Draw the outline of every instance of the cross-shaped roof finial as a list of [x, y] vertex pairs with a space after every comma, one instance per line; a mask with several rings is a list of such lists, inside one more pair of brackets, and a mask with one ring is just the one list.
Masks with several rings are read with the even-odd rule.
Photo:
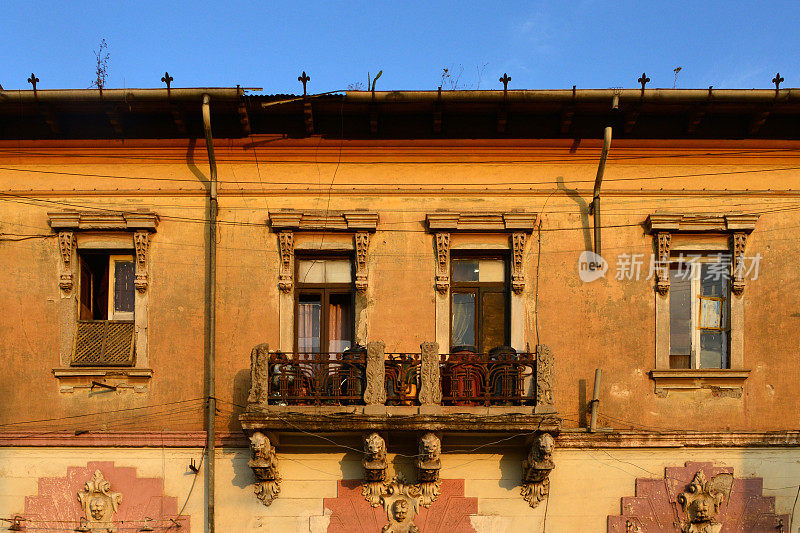
[[297, 78], [303, 85], [303, 96], [307, 96], [307, 91], [306, 87], [307, 83], [311, 78], [307, 75], [305, 71], [303, 71], [301, 76]]
[[31, 75], [27, 80], [28, 83], [32, 84], [33, 90], [35, 93], [37, 89], [36, 85], [40, 80], [36, 77], [34, 73], [31, 73]]
[[504, 92], [506, 92], [508, 83], [512, 78], [507, 75], [507, 73], [504, 73], [503, 77], [499, 78], [499, 81], [503, 83], [504, 87]]
[[776, 75], [772, 80], [776, 87], [776, 93], [779, 89], [780, 83], [786, 80], [782, 77], [781, 76], [779, 72]]
[[642, 93], [644, 92], [646, 84], [651, 81], [649, 77], [647, 77], [645, 72], [643, 72], [641, 77], [637, 80], [641, 85], [641, 89]]
[[170, 90], [171, 81], [175, 80], [174, 79], [174, 78], [170, 76], [168, 72], [165, 71], [165, 75], [161, 78], [161, 81], [166, 84], [168, 91]]

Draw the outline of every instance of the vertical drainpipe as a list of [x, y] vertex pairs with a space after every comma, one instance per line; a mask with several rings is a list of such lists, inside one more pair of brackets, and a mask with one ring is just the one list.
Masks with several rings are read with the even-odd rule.
[[218, 207], [217, 198], [217, 172], [211, 128], [210, 105], [210, 98], [209, 94], [204, 94], [202, 102], [202, 112], [206, 144], [210, 169], [209, 214], [209, 236], [207, 286], [208, 315], [207, 358], [207, 397], [206, 458], [205, 481], [207, 496], [207, 533], [215, 533], [214, 509], [215, 501], [215, 419], [216, 409], [215, 386], [215, 326], [216, 304], [216, 232]]
[[590, 213], [593, 214], [594, 232], [594, 253], [601, 256], [601, 238], [600, 199], [600, 192], [607, 156], [610, 149], [612, 138], [612, 123], [618, 109], [619, 96], [615, 94], [612, 100], [612, 117], [604, 131], [604, 140], [596, 177], [593, 194], [593, 199], [590, 205]]

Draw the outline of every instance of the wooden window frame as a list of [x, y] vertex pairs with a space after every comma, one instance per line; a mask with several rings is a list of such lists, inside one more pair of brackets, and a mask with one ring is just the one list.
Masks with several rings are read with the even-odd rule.
[[[297, 253], [294, 262], [294, 276], [295, 280], [294, 295], [294, 330], [293, 349], [296, 354], [299, 350], [299, 307], [301, 295], [319, 295], [321, 304], [320, 325], [320, 353], [329, 353], [328, 336], [329, 308], [330, 296], [334, 294], [348, 294], [350, 298], [350, 304], [351, 346], [355, 344], [355, 268], [352, 254], [309, 254]], [[351, 283], [305, 283], [300, 280], [299, 271], [300, 262], [310, 260], [346, 260], [350, 263], [351, 273]]]
[[[510, 285], [509, 254], [496, 250], [482, 252], [460, 251], [451, 252], [450, 271], [450, 284], [449, 297], [450, 301], [449, 334], [449, 345], [451, 353], [454, 348], [452, 334], [452, 325], [454, 308], [453, 299], [455, 294], [475, 294], [475, 316], [474, 320], [475, 344], [474, 348], [479, 354], [496, 347], [488, 347], [482, 346], [483, 318], [482, 310], [484, 293], [502, 293], [504, 297], [504, 342], [507, 346], [510, 341], [510, 316], [511, 312], [510, 297]], [[500, 282], [456, 281], [453, 268], [456, 261], [462, 259], [489, 260], [502, 260], [504, 267], [504, 281]]]

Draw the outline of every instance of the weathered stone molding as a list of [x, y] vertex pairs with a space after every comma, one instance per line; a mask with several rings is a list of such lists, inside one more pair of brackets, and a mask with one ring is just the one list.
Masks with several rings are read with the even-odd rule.
[[56, 231], [63, 231], [67, 230], [78, 231], [131, 231], [142, 230], [155, 232], [159, 221], [158, 215], [147, 212], [136, 212], [117, 214], [110, 214], [90, 212], [52, 212], [48, 214], [50, 227]]
[[80, 520], [80, 526], [74, 531], [89, 532], [116, 533], [117, 529], [114, 525], [113, 516], [118, 511], [119, 505], [122, 501], [122, 493], [112, 492], [110, 483], [104, 477], [100, 470], [96, 470], [93, 476], [85, 485], [83, 491], [76, 493], [84, 515]]
[[269, 213], [270, 228], [274, 231], [310, 231], [323, 232], [328, 231], [375, 232], [379, 218], [377, 213], [362, 211], [345, 212], [313, 211], [280, 211]]
[[421, 345], [421, 351], [420, 390], [418, 396], [421, 406], [441, 405], [442, 395], [440, 371], [439, 348], [438, 343], [426, 342]]
[[362, 487], [362, 494], [368, 503], [373, 507], [380, 505], [382, 495], [386, 487], [387, 473], [388, 466], [386, 458], [387, 451], [384, 439], [377, 433], [371, 433], [365, 437], [363, 442], [364, 456], [362, 459], [362, 465], [364, 468], [364, 483]]
[[254, 432], [250, 438], [250, 445], [252, 456], [248, 463], [253, 471], [256, 480], [254, 490], [256, 496], [265, 506], [269, 506], [278, 495], [280, 491], [280, 485], [281, 479], [278, 470], [278, 464], [275, 449], [271, 444], [269, 438], [260, 432]]
[[59, 231], [58, 236], [61, 260], [61, 272], [59, 276], [59, 287], [66, 292], [70, 292], [73, 287], [73, 279], [72, 258], [75, 247], [74, 231]]
[[578, 449], [608, 449], [707, 448], [741, 448], [800, 447], [800, 431], [750, 432], [737, 431], [729, 432], [715, 432], [701, 431], [695, 432], [677, 431], [662, 431], [656, 432], [646, 431], [616, 430], [608, 432], [587, 433], [585, 429], [563, 429], [559, 435], [559, 448]]
[[670, 390], [676, 390], [699, 389], [703, 388], [713, 390], [718, 396], [741, 398], [745, 380], [749, 377], [750, 370], [728, 369], [665, 369], [650, 371], [650, 376], [655, 382], [655, 394], [665, 398]]
[[385, 372], [385, 343], [378, 341], [374, 341], [367, 344], [366, 375], [366, 386], [364, 392], [364, 401], [366, 405], [384, 405], [386, 401]]
[[359, 231], [354, 234], [355, 250], [355, 265], [356, 269], [355, 286], [356, 290], [360, 292], [366, 291], [368, 284], [367, 259], [367, 253], [371, 237], [370, 233], [363, 231]]
[[511, 233], [515, 232], [532, 233], [538, 216], [533, 213], [466, 213], [438, 212], [427, 214], [426, 219], [430, 232], [450, 232], [463, 231], [486, 232], [500, 232]]
[[555, 467], [552, 457], [555, 444], [553, 436], [548, 433], [538, 433], [535, 437], [527, 456], [522, 463], [522, 483], [521, 494], [524, 500], [529, 503], [530, 507], [534, 508], [549, 495], [550, 483], [549, 474]]
[[511, 237], [512, 245], [511, 283], [512, 290], [517, 294], [521, 294], [525, 286], [525, 277], [523, 268], [524, 250], [528, 235], [522, 232], [514, 232]]
[[554, 359], [551, 349], [546, 345], [541, 344], [536, 346], [536, 397], [537, 407], [543, 406], [550, 407], [554, 407], [553, 389], [552, 385], [553, 373]]
[[134, 244], [136, 256], [135, 283], [136, 290], [142, 293], [146, 291], [148, 286], [148, 271], [147, 267], [148, 261], [149, 243], [150, 235], [148, 231], [138, 230], [134, 233]]
[[286, 293], [290, 292], [293, 288], [294, 268], [294, 234], [290, 231], [281, 231], [278, 235], [280, 259], [279, 286], [280, 290]]
[[268, 405], [269, 391], [269, 345], [265, 343], [254, 346], [251, 352], [251, 384], [250, 391], [247, 402], [249, 406], [264, 407]]

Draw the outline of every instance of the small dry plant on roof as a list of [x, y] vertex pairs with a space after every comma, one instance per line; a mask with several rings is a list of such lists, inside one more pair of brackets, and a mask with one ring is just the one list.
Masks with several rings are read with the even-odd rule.
[[98, 50], [94, 51], [96, 59], [96, 78], [91, 82], [90, 87], [95, 87], [102, 91], [106, 83], [108, 72], [108, 65], [110, 57], [107, 51], [108, 46], [104, 37], [100, 42]]

